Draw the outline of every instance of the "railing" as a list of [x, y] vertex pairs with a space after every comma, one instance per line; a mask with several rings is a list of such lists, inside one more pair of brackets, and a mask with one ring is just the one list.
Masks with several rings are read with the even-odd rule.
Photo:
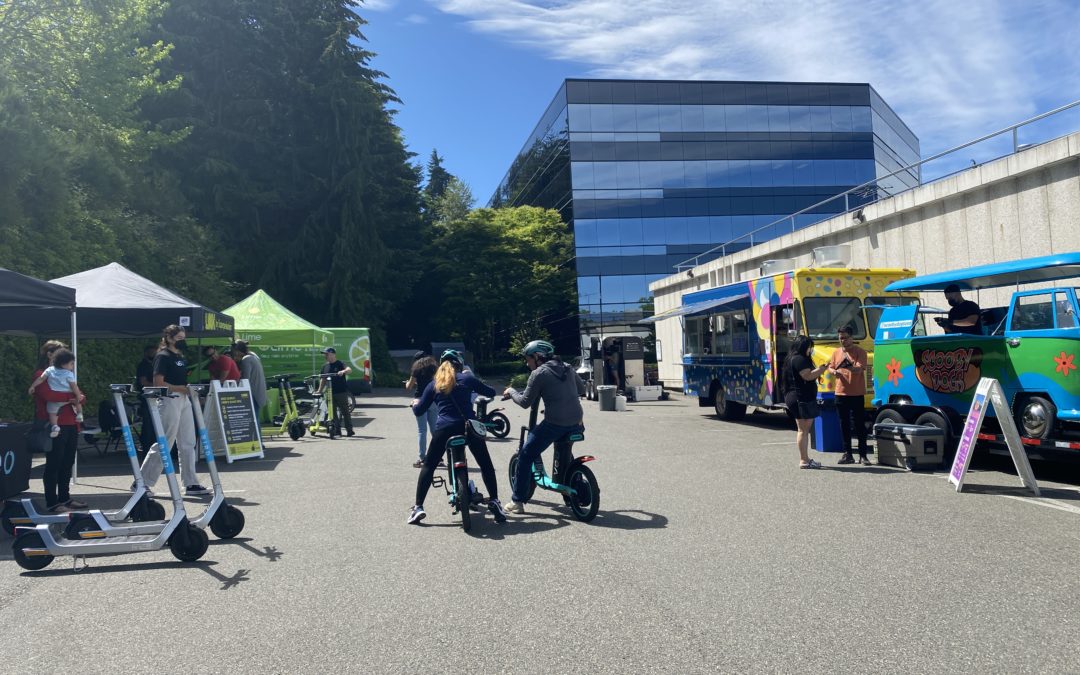
[[[1019, 144], [1019, 129], [1025, 126], [1053, 116], [1080, 105], [1080, 99], [1073, 102], [942, 152], [899, 169], [887, 175], [864, 183], [737, 237], [681, 262], [674, 266], [677, 272], [683, 272], [699, 265], [702, 258], [726, 257], [728, 248], [747, 248], [746, 240], [752, 248], [755, 236], [767, 231], [775, 232], [777, 226], [790, 221], [791, 232], [797, 230], [796, 218], [806, 214], [843, 199], [843, 210], [822, 215], [822, 220], [859, 211], [868, 205], [949, 177], [955, 172], [938, 177], [931, 181], [896, 192], [891, 192], [892, 185], [881, 185], [887, 180], [915, 169], [964, 149], [1011, 132], [1012, 139], [1012, 154], [1030, 146]], [[852, 207], [852, 197], [859, 202]], [[759, 240], [773, 238], [773, 236], [759, 237]]]

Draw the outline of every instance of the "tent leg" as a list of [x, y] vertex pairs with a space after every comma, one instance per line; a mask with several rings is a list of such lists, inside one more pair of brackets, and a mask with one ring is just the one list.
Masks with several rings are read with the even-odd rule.
[[[71, 351], [77, 358], [77, 332], [76, 313], [74, 308], [71, 313]], [[79, 457], [78, 450], [76, 450], [72, 473], [71, 484], [78, 485], [78, 461]], [[76, 357], [74, 371], [77, 376], [78, 365], [78, 361]], [[75, 443], [77, 448], [78, 441]]]

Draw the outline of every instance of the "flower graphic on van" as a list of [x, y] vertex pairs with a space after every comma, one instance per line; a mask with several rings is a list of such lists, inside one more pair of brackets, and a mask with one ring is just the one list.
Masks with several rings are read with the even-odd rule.
[[894, 386], [898, 386], [899, 380], [903, 378], [901, 371], [902, 363], [893, 357], [886, 366], [889, 373], [887, 380]]
[[1054, 372], [1061, 372], [1066, 377], [1069, 375], [1071, 370], [1075, 370], [1079, 367], [1073, 363], [1075, 354], [1066, 355], [1065, 352], [1061, 352], [1059, 357], [1053, 357], [1055, 362], [1058, 364]]

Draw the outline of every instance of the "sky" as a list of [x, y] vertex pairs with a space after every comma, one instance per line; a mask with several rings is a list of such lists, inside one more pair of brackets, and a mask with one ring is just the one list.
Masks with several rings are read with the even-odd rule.
[[[446, 168], [469, 185], [479, 206], [485, 205], [565, 78], [756, 80], [870, 83], [920, 138], [924, 158], [1080, 99], [1080, 65], [1075, 46], [1080, 43], [1080, 0], [914, 0], [904, 3], [869, 0], [638, 0], [358, 0], [356, 12], [368, 22], [363, 31], [375, 56], [371, 66], [386, 73], [385, 81], [400, 97], [395, 118], [409, 148], [422, 163], [437, 148]], [[924, 181], [1005, 154], [1012, 147], [1010, 136], [961, 151], [924, 168]], [[1080, 129], [1079, 107], [1020, 130], [1019, 143], [1034, 143]]]

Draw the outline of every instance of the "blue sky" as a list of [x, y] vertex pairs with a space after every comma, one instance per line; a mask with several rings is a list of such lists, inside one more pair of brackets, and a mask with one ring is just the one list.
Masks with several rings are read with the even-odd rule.
[[[1080, 60], [1075, 57], [1080, 40], [1080, 3], [1076, 0], [914, 0], [908, 3], [841, 0], [650, 0], [367, 0], [357, 6], [378, 68], [403, 101], [396, 118], [410, 149], [424, 161], [436, 147], [449, 170], [470, 185], [479, 206], [485, 204], [565, 77], [588, 77], [870, 82], [921, 139], [924, 158], [1080, 98]], [[924, 176], [939, 175], [1007, 152], [1005, 140], [974, 147], [925, 170]], [[1035, 142], [1080, 128], [1080, 111], [1074, 110], [1021, 132], [1020, 142]]]

